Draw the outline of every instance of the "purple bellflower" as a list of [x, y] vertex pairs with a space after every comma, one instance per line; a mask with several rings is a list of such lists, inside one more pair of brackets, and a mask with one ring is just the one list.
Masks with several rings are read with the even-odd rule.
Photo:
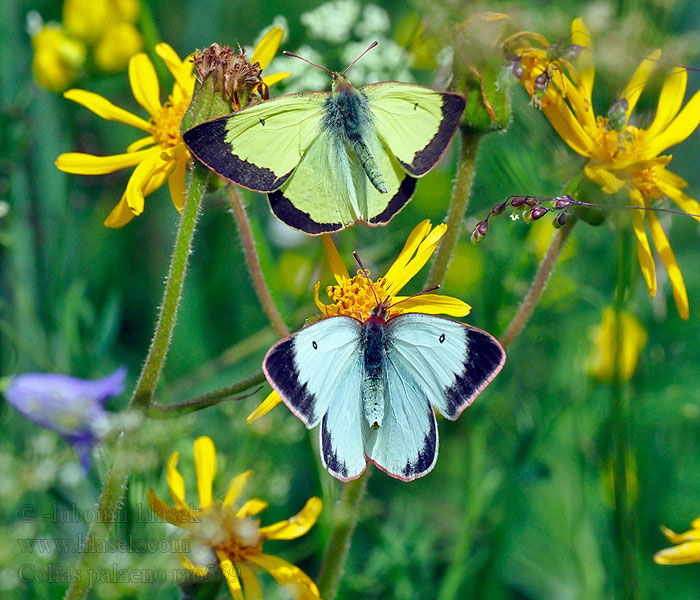
[[89, 466], [89, 454], [98, 441], [97, 424], [107, 415], [103, 404], [110, 398], [116, 396], [124, 391], [124, 381], [127, 371], [124, 366], [110, 375], [98, 380], [85, 380], [66, 375], [45, 373], [27, 373], [13, 377], [4, 393], [10, 404], [27, 419], [41, 426], [54, 431], [67, 441], [73, 444], [79, 455], [83, 468], [87, 473]]

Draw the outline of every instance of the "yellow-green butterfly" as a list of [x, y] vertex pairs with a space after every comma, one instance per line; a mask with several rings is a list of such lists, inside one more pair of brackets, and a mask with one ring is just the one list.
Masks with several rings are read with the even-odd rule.
[[434, 167], [447, 148], [459, 124], [465, 105], [464, 96], [407, 83], [382, 82], [355, 89], [345, 75], [349, 67], [342, 73], [329, 72], [333, 76], [332, 93], [308, 92], [285, 95], [251, 106], [233, 114], [200, 124], [184, 133], [184, 141], [194, 156], [218, 174], [246, 188], [267, 193], [272, 210], [280, 220], [311, 235], [340, 230], [360, 220], [372, 225], [385, 224], [405, 205], [414, 192], [416, 180]]

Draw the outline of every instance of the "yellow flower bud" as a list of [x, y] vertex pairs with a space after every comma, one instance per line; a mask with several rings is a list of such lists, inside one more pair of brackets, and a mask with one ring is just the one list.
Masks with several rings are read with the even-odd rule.
[[83, 43], [68, 36], [61, 26], [55, 23], [49, 23], [41, 28], [32, 38], [32, 44], [34, 48], [34, 54], [32, 67], [35, 80], [41, 86], [51, 91], [59, 92], [65, 90], [75, 79], [79, 70], [84, 65], [86, 54], [86, 48]]
[[132, 23], [122, 22], [111, 26], [106, 30], [104, 35], [96, 45], [94, 53], [95, 64], [103, 71], [115, 72], [126, 69], [130, 58], [142, 50], [144, 45], [143, 39], [140, 33]]
[[74, 36], [92, 44], [100, 38], [110, 22], [113, 18], [113, 8], [111, 0], [65, 0], [63, 6], [63, 23], [67, 31]]

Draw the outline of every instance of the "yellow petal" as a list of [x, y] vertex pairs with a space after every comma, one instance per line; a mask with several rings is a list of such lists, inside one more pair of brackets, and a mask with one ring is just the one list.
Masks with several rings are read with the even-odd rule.
[[55, 163], [57, 168], [68, 173], [88, 175], [98, 175], [110, 173], [122, 169], [134, 166], [158, 154], [159, 148], [150, 148], [136, 152], [118, 155], [104, 156], [97, 156], [81, 153], [65, 153], [58, 156]]
[[400, 255], [401, 263], [405, 263], [401, 270], [395, 269], [399, 260], [394, 263], [385, 277], [387, 284], [387, 294], [394, 295], [400, 291], [422, 268], [430, 258], [434, 252], [441, 238], [447, 230], [447, 224], [439, 224], [429, 232], [419, 244], [415, 251], [415, 255], [411, 256], [408, 252], [404, 253], [406, 246]]
[[148, 56], [144, 53], [140, 53], [135, 55], [130, 59], [128, 71], [132, 92], [137, 102], [152, 116], [156, 116], [161, 111], [161, 105], [159, 93], [159, 85], [155, 69]]
[[131, 221], [135, 215], [130, 209], [126, 200], [126, 196], [124, 193], [121, 199], [105, 220], [103, 224], [107, 227], [114, 228], [122, 227]]
[[148, 122], [141, 118], [127, 111], [116, 106], [106, 99], [99, 95], [85, 90], [72, 89], [64, 92], [64, 97], [80, 104], [87, 108], [105, 120], [111, 120], [116, 121], [150, 132], [150, 126]]
[[424, 220], [417, 225], [411, 232], [403, 248], [390, 268], [385, 275], [384, 278], [389, 286], [395, 280], [408, 263], [416, 251], [420, 244], [425, 238], [431, 230], [431, 224], [430, 220]]
[[[453, 297], [434, 294], [424, 294], [401, 302], [400, 306], [403, 311], [408, 312], [431, 314], [444, 314], [456, 317], [463, 317], [469, 314], [471, 310], [471, 306], [459, 299]], [[405, 297], [397, 296], [392, 300], [395, 305]]]
[[244, 600], [244, 598], [238, 575], [235, 567], [231, 560], [226, 555], [222, 550], [216, 550], [217, 557], [219, 558], [220, 566], [221, 570], [225, 577], [230, 591], [235, 600]]
[[[166, 43], [161, 43], [156, 45], [155, 50], [158, 55], [164, 62], [178, 85], [184, 90], [191, 92], [193, 86], [194, 78], [192, 74], [193, 63], [188, 60], [182, 61], [172, 47]], [[160, 104], [160, 97], [158, 101]]]
[[269, 87], [292, 75], [286, 72], [281, 72], [279, 73], [271, 74], [267, 76], [263, 77], [263, 82]]
[[138, 151], [149, 145], [155, 144], [155, 140], [153, 136], [147, 136], [140, 139], [130, 144], [127, 148], [126, 153], [132, 153]]
[[687, 564], [696, 562], [700, 562], [700, 541], [693, 541], [659, 551], [654, 556], [654, 561], [659, 564], [677, 565], [682, 564]]
[[547, 91], [546, 97], [550, 100], [547, 105], [543, 104], [542, 111], [558, 134], [574, 151], [583, 156], [590, 156], [590, 149], [594, 144], [590, 137], [575, 117], [568, 106], [559, 94]]
[[[592, 92], [594, 83], [595, 70], [592, 49], [592, 39], [589, 30], [581, 18], [577, 18], [572, 21], [571, 30], [571, 35], [572, 43], [586, 48], [580, 55], [577, 62], [578, 70], [583, 88], [583, 92], [588, 102], [589, 106], [591, 105]], [[590, 111], [593, 112], [591, 106]]]
[[267, 397], [246, 419], [247, 423], [251, 424], [266, 414], [276, 406], [282, 402], [280, 397], [274, 389]]
[[349, 274], [342, 260], [339, 255], [331, 237], [329, 234], [322, 234], [321, 237], [326, 253], [327, 259], [332, 272], [338, 284], [342, 283], [350, 278]]
[[[654, 263], [647, 237], [644, 222], [644, 214], [639, 210], [633, 210], [633, 227], [637, 240], [637, 245], [638, 257], [641, 269], [651, 297], [655, 296], [657, 285]], [[630, 194], [632, 204], [638, 206], [645, 206], [641, 194], [638, 190], [634, 189]]]
[[663, 131], [676, 116], [682, 104], [684, 98], [687, 82], [687, 70], [681, 67], [675, 67], [671, 74], [664, 82], [659, 98], [655, 117], [651, 125], [647, 128], [646, 139], [649, 142], [655, 138], [659, 133]]
[[157, 496], [152, 488], [147, 493], [150, 507], [159, 518], [169, 523], [188, 529], [193, 521], [193, 516], [190, 510], [177, 509], [166, 503]]
[[171, 456], [168, 462], [166, 470], [166, 479], [168, 483], [175, 506], [180, 509], [189, 510], [189, 508], [185, 502], [185, 487], [184, 480], [177, 468], [179, 457], [179, 452], [175, 451]]
[[[324, 315], [328, 316], [328, 311], [327, 306], [320, 301], [319, 297], [320, 281], [319, 281], [314, 285], [313, 292], [314, 302], [318, 308]], [[247, 421], [249, 424], [253, 422], [279, 403], [281, 400], [277, 395], [277, 401], [271, 406], [266, 410], [260, 414], [257, 412], [262, 408], [263, 404], [253, 413], [248, 417]], [[271, 395], [277, 393], [273, 391], [272, 393], [268, 398], [269, 400]], [[255, 415], [255, 418], [252, 416]]]
[[688, 183], [681, 177], [672, 172], [665, 169], [657, 169], [656, 173], [657, 181], [661, 181], [664, 185], [675, 187], [678, 191], [688, 186]]
[[216, 469], [216, 451], [213, 441], [207, 436], [201, 436], [194, 441], [194, 457], [200, 504], [201, 508], [206, 509], [210, 507], [212, 502], [212, 487]]
[[183, 554], [178, 555], [181, 565], [187, 569], [198, 577], [203, 577], [207, 575], [208, 571], [208, 566], [200, 566], [194, 565], [191, 561], [187, 556]]
[[656, 67], [661, 54], [661, 49], [656, 49], [643, 60], [635, 72], [627, 86], [621, 95], [621, 98], [626, 98], [628, 102], [625, 124], [625, 126], [649, 78]]
[[559, 76], [554, 80], [563, 82], [564, 91], [562, 95], [566, 98], [573, 109], [576, 119], [586, 133], [589, 138], [593, 138], [597, 132], [596, 116], [594, 112], [590, 96], [588, 94], [580, 77], [578, 79], [578, 84], [569, 82], [559, 71]]
[[169, 190], [171, 198], [176, 209], [181, 213], [184, 208], [186, 191], [185, 184], [186, 171], [189, 160], [189, 154], [182, 145], [182, 151], [176, 153], [175, 167], [168, 178]]
[[700, 530], [700, 517], [699, 517], [692, 521], [691, 526], [692, 528], [696, 530]]
[[238, 564], [240, 571], [240, 576], [243, 583], [243, 587], [245, 592], [246, 600], [262, 600], [262, 590], [255, 576], [250, 569], [244, 563]]
[[654, 138], [648, 145], [648, 152], [650, 156], [656, 156], [668, 148], [677, 144], [686, 139], [697, 128], [700, 123], [700, 91], [698, 91], [692, 97], [686, 105], [667, 127]]
[[661, 528], [662, 533], [673, 543], [676, 544], [683, 542], [690, 541], [700, 540], [700, 530], [696, 529], [692, 529], [681, 534], [677, 534], [671, 530], [662, 525]]
[[248, 560], [257, 564], [270, 573], [276, 580], [295, 600], [317, 600], [320, 598], [318, 589], [315, 583], [302, 571], [297, 567], [280, 558], [271, 555], [263, 554], [250, 556]]
[[241, 494], [248, 481], [252, 476], [253, 472], [251, 469], [238, 475], [231, 480], [228, 487], [227, 492], [222, 504], [224, 506], [232, 506]]
[[236, 514], [236, 518], [243, 518], [256, 515], [268, 507], [268, 503], [262, 500], [256, 498], [252, 498], [243, 504]]
[[273, 27], [263, 38], [256, 47], [250, 60], [251, 64], [258, 62], [262, 70], [265, 70], [274, 57], [284, 36], [284, 31], [279, 27]]
[[599, 184], [606, 193], [613, 194], [620, 190], [624, 185], [624, 181], [618, 178], [603, 167], [597, 167], [586, 165], [584, 171], [587, 177], [593, 181]]
[[296, 515], [287, 520], [268, 526], [260, 528], [259, 533], [266, 539], [288, 540], [295, 539], [307, 533], [315, 523], [322, 509], [322, 502], [320, 498], [316, 497], [312, 497], [307, 502], [304, 508]]
[[129, 206], [135, 215], [140, 215], [143, 211], [145, 200], [145, 196], [153, 192], [164, 183], [175, 163], [171, 161], [163, 161], [160, 152], [156, 152], [141, 162], [136, 168], [129, 179], [126, 189], [126, 198]]
[[648, 217], [652, 238], [657, 251], [661, 257], [669, 276], [676, 305], [681, 318], [685, 320], [689, 319], [689, 309], [688, 298], [682, 275], [669, 242], [654, 212], [650, 211]]

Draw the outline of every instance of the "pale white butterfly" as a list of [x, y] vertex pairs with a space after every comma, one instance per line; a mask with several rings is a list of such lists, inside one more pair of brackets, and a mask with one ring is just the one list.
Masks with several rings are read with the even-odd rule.
[[496, 339], [484, 331], [447, 318], [421, 313], [404, 313], [387, 319], [388, 302], [378, 301], [367, 319], [362, 321], [349, 316], [333, 316], [315, 322], [279, 342], [269, 350], [263, 362], [263, 370], [269, 382], [292, 412], [310, 429], [321, 423], [321, 456], [324, 467], [339, 480], [347, 481], [360, 477], [368, 460], [391, 476], [408, 482], [426, 474], [434, 467], [438, 452], [438, 432], [433, 406], [448, 419], [455, 420], [496, 375], [505, 363], [505, 352]]

